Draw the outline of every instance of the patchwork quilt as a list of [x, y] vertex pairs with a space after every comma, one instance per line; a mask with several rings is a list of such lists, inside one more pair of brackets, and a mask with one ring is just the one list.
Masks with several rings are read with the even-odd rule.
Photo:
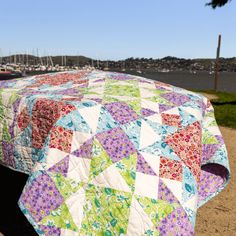
[[19, 201], [19, 206], [39, 235], [66, 235], [70, 236], [87, 235], [130, 235], [134, 236], [153, 235], [194, 235], [194, 226], [197, 209], [222, 190], [229, 180], [229, 167], [226, 148], [214, 117], [214, 112], [210, 103], [204, 96], [166, 84], [131, 75], [110, 72], [82, 70], [50, 74], [0, 82], [0, 132], [1, 136], [0, 163], [15, 170], [30, 174]]

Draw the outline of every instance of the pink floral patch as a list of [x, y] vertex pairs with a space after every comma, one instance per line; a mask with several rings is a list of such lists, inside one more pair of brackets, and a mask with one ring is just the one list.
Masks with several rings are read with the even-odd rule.
[[165, 178], [180, 181], [182, 181], [182, 163], [178, 161], [174, 160], [171, 160], [164, 157], [160, 157], [160, 168], [159, 173], [161, 178]]
[[181, 124], [181, 117], [179, 115], [175, 114], [168, 114], [162, 113], [161, 116], [162, 116], [162, 120], [163, 124], [170, 126], [175, 126], [179, 127], [183, 126]]
[[73, 135], [73, 131], [65, 129], [65, 128], [57, 126], [54, 126], [51, 131], [50, 138], [50, 142], [49, 147], [51, 148], [55, 148], [65, 152], [70, 153], [71, 149], [71, 144]]
[[200, 173], [201, 153], [202, 148], [201, 145], [201, 127], [200, 122], [197, 121], [183, 129], [178, 132], [171, 135], [166, 138], [166, 142], [183, 161], [185, 164], [191, 171], [198, 181], [199, 181], [200, 177]]

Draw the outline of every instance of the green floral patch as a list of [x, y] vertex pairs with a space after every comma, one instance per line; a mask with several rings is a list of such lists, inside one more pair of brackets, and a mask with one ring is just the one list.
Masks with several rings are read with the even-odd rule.
[[90, 180], [97, 176], [98, 175], [111, 165], [113, 164], [113, 163], [109, 156], [97, 139], [94, 139], [94, 141], [92, 151], [92, 158], [90, 166], [90, 171], [89, 178]]
[[159, 96], [154, 96], [152, 97], [147, 98], [145, 99], [159, 104], [172, 105], [174, 105], [165, 99]]
[[126, 85], [121, 85], [116, 84], [112, 85], [106, 85], [105, 88], [105, 94], [108, 95], [120, 96], [135, 97], [140, 97], [140, 92], [138, 86]]
[[219, 142], [215, 136], [211, 134], [208, 130], [203, 130], [202, 141], [203, 144], [218, 144]]
[[53, 211], [51, 213], [49, 216], [47, 216], [41, 220], [40, 224], [50, 226], [54, 226], [60, 228], [69, 229], [73, 231], [78, 231], [78, 229], [73, 220], [68, 208], [66, 204], [62, 204], [60, 207]]
[[56, 186], [60, 193], [63, 197], [64, 199], [68, 199], [73, 193], [77, 192], [80, 188], [84, 186], [84, 183], [82, 182], [77, 182], [71, 179], [66, 178], [62, 175], [61, 174], [49, 173]]
[[133, 196], [129, 193], [119, 191], [109, 188], [103, 188], [99, 187], [89, 184], [85, 191], [86, 191], [86, 202], [84, 206], [84, 216], [81, 227], [80, 231], [80, 235], [121, 235], [126, 233], [127, 228], [128, 224], [129, 214], [132, 197]]
[[171, 204], [167, 202], [162, 200], [158, 200], [152, 199], [146, 197], [142, 197], [138, 196], [137, 199], [141, 206], [152, 221], [154, 225], [155, 225], [163, 219], [168, 215], [174, 211], [179, 205], [180, 204], [175, 203]]
[[135, 188], [136, 171], [137, 155], [136, 153], [134, 154], [132, 154], [129, 156], [116, 163], [116, 167], [119, 171], [122, 176], [125, 180], [128, 185], [131, 189], [133, 192]]
[[104, 96], [103, 99], [103, 104], [105, 104], [115, 102], [119, 102], [120, 100], [116, 98], [115, 98], [112, 96]]

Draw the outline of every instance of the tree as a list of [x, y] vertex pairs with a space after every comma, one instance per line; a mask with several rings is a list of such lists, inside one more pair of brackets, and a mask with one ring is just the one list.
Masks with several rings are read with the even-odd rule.
[[227, 3], [231, 1], [232, 0], [210, 0], [212, 1], [208, 3], [205, 5], [212, 6], [212, 8], [216, 9], [214, 8], [218, 7], [221, 7], [225, 5]]

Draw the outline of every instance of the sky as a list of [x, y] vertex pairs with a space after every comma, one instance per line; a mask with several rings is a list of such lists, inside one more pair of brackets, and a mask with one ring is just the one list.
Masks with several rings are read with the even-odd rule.
[[222, 40], [221, 57], [236, 57], [236, 0], [232, 0], [229, 4], [215, 10], [205, 6], [206, 0], [173, 0], [169, 1], [157, 0], [34, 0], [0, 0], [0, 20], [1, 24], [0, 35], [0, 48], [2, 56], [17, 53], [36, 53], [38, 47], [39, 55], [82, 55], [104, 60], [109, 59], [118, 60], [133, 57], [161, 58], [167, 56], [174, 56], [184, 58], [215, 58], [218, 36], [222, 33]]

